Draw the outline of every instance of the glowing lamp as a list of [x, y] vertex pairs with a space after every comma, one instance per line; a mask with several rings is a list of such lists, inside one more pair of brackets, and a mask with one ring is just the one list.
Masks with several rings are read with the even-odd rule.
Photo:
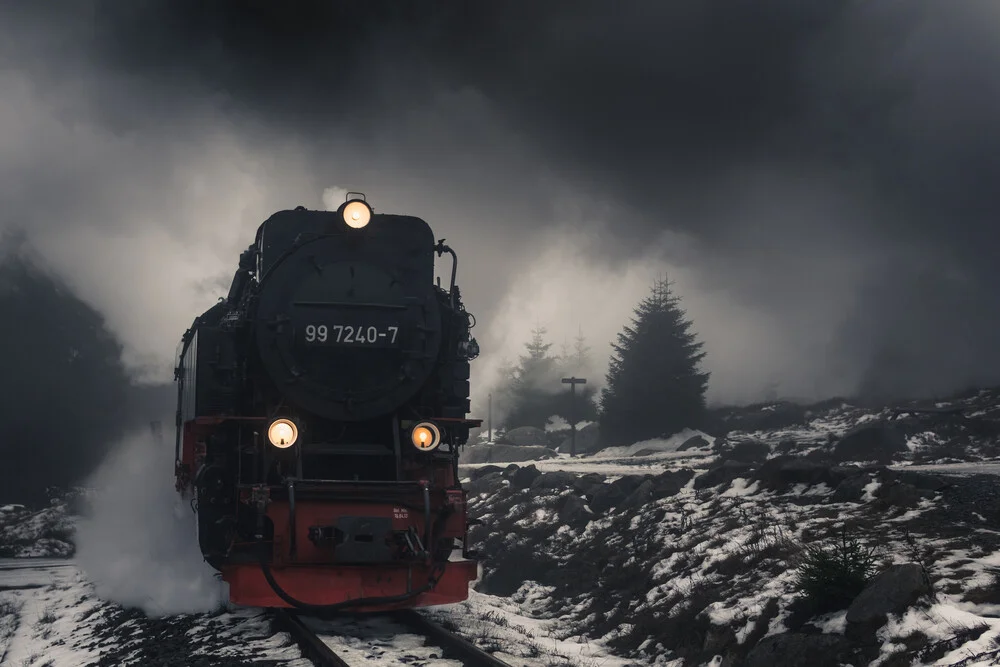
[[277, 419], [269, 426], [267, 434], [271, 444], [278, 448], [283, 449], [290, 447], [296, 442], [298, 435], [298, 430], [294, 422], [288, 419]]
[[345, 222], [348, 226], [356, 229], [360, 229], [364, 227], [369, 223], [372, 216], [372, 211], [366, 202], [359, 200], [350, 200], [342, 208], [341, 213]]
[[439, 428], [431, 422], [421, 422], [414, 426], [411, 431], [411, 443], [418, 449], [422, 451], [429, 451], [433, 450], [439, 446], [441, 439], [441, 434]]

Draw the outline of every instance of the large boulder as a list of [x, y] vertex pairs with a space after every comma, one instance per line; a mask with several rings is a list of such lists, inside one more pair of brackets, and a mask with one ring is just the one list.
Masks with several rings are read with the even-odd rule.
[[606, 479], [605, 475], [598, 473], [589, 473], [587, 474], [578, 476], [572, 483], [573, 490], [578, 494], [585, 495], [591, 490], [602, 485]]
[[862, 502], [866, 488], [873, 480], [872, 474], [865, 472], [861, 472], [848, 477], [839, 483], [835, 489], [831, 499], [836, 503], [850, 502], [857, 503]]
[[673, 471], [668, 470], [652, 478], [653, 486], [653, 497], [657, 499], [675, 495], [694, 477], [694, 471], [686, 468]]
[[733, 461], [725, 461], [714, 466], [695, 479], [694, 484], [694, 488], [698, 490], [709, 488], [724, 484], [728, 487], [735, 479], [743, 477], [749, 477], [753, 466], [749, 464]]
[[[599, 434], [599, 428], [596, 422], [587, 425], [576, 432], [576, 454], [585, 454], [592, 453], [600, 449]], [[557, 450], [561, 453], [569, 453], [571, 446], [571, 437], [568, 433]]]
[[502, 473], [504, 478], [508, 479], [512, 487], [516, 489], [528, 489], [537, 477], [538, 478], [541, 474], [533, 464], [525, 467], [519, 467], [513, 464]]
[[871, 641], [876, 630], [886, 623], [889, 614], [901, 614], [918, 601], [921, 596], [928, 594], [931, 590], [927, 575], [922, 566], [915, 563], [893, 565], [874, 577], [854, 600], [848, 609], [846, 617], [847, 625], [846, 635], [860, 641]]
[[493, 471], [465, 484], [464, 487], [470, 499], [478, 496], [483, 493], [491, 494], [495, 492], [503, 486], [504, 486], [505, 480], [501, 472]]
[[498, 443], [518, 446], [539, 447], [546, 447], [549, 443], [549, 439], [544, 430], [535, 427], [527, 426], [515, 428], [506, 432], [502, 437], [498, 439]]
[[753, 405], [740, 408], [732, 408], [717, 412], [718, 430], [748, 432], [774, 430], [805, 423], [807, 410], [804, 406], [788, 402], [771, 403]]
[[649, 502], [653, 500], [655, 487], [652, 479], [647, 479], [640, 484], [637, 488], [622, 501], [620, 506], [638, 510], [650, 503]]
[[460, 464], [501, 463], [519, 462], [540, 460], [554, 457], [550, 448], [538, 446], [521, 446], [505, 444], [483, 444], [466, 446], [459, 459]]
[[583, 500], [574, 495], [567, 496], [558, 514], [560, 522], [567, 525], [585, 524], [590, 520], [591, 514]]
[[534, 479], [530, 487], [533, 490], [561, 490], [571, 487], [577, 476], [574, 473], [565, 471], [552, 471], [543, 473]]
[[811, 486], [826, 484], [832, 489], [836, 488], [847, 475], [845, 470], [804, 458], [793, 456], [782, 456], [767, 461], [754, 473], [754, 478], [760, 480], [763, 488], [774, 491], [786, 491], [789, 487], [799, 484], [805, 484]]
[[919, 489], [913, 485], [896, 480], [883, 483], [874, 494], [881, 506], [916, 507], [923, 498], [932, 498], [935, 494], [931, 491]]
[[853, 652], [851, 643], [841, 635], [827, 634], [786, 633], [765, 637], [748, 653], [745, 663], [746, 667], [801, 667], [805, 665], [812, 667], [839, 667], [844, 664], [859, 664], [852, 661]]
[[940, 476], [919, 471], [899, 470], [893, 470], [889, 469], [884, 472], [886, 476], [889, 480], [898, 479], [900, 482], [908, 484], [922, 491], [938, 492], [950, 487], [953, 484]]
[[735, 461], [745, 463], [760, 463], [766, 460], [770, 454], [771, 450], [767, 444], [762, 442], [748, 439], [735, 442], [725, 441], [720, 448], [720, 457], [726, 460]]
[[619, 506], [641, 486], [645, 480], [642, 476], [627, 475], [610, 483], [606, 483], [593, 487], [585, 494], [590, 508], [596, 513], [602, 513]]
[[875, 461], [882, 464], [890, 463], [901, 454], [909, 451], [904, 434], [897, 428], [890, 424], [882, 422], [876, 423], [864, 424], [853, 429], [844, 435], [836, 444], [833, 449], [833, 457], [839, 461]]
[[696, 435], [689, 438], [677, 447], [677, 452], [692, 450], [707, 449], [711, 446], [708, 440], [703, 435]]
[[502, 473], [504, 469], [496, 465], [486, 465], [481, 467], [472, 469], [468, 471], [468, 476], [471, 481], [475, 481], [480, 478], [492, 473]]

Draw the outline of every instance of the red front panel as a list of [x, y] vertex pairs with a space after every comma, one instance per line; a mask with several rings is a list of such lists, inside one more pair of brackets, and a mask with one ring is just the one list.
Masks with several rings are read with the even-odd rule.
[[[423, 566], [407, 567], [337, 566], [293, 566], [272, 570], [272, 574], [279, 586], [293, 598], [308, 604], [321, 605], [335, 604], [354, 599], [403, 595], [424, 585], [427, 581], [429, 569]], [[467, 599], [469, 586], [478, 576], [477, 561], [460, 560], [449, 562], [435, 587], [429, 591], [397, 604], [350, 607], [350, 611], [370, 612], [413, 607], [458, 603]], [[230, 601], [241, 606], [283, 607], [290, 606], [276, 594], [266, 580], [259, 565], [227, 565], [223, 569], [223, 578], [230, 586]]]

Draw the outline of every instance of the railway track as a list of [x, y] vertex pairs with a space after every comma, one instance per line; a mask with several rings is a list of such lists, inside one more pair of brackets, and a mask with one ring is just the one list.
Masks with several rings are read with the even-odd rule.
[[361, 616], [342, 615], [327, 618], [304, 614], [292, 610], [280, 609], [273, 612], [273, 621], [276, 629], [289, 633], [299, 646], [304, 656], [318, 667], [358, 667], [364, 664], [371, 664], [372, 659], [391, 659], [394, 653], [400, 654], [399, 664], [421, 664], [421, 660], [457, 667], [515, 667], [484, 652], [465, 639], [449, 631], [412, 610]]

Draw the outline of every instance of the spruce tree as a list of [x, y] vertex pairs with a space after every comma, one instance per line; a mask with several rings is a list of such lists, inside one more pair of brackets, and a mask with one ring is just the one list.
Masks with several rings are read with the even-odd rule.
[[532, 338], [525, 346], [526, 354], [521, 355], [510, 388], [510, 399], [504, 424], [507, 429], [525, 426], [543, 427], [551, 413], [551, 397], [557, 389], [552, 383], [558, 383], [557, 359], [548, 354], [552, 344], [546, 341], [545, 337], [547, 330], [541, 326], [532, 330]]
[[574, 338], [573, 355], [573, 364], [578, 373], [587, 368], [590, 364], [591, 359], [590, 354], [590, 347], [586, 345], [585, 339], [583, 335], [582, 327], [581, 326], [578, 335]]
[[692, 324], [680, 306], [680, 299], [672, 293], [669, 282], [664, 279], [654, 282], [650, 294], [635, 308], [633, 317], [618, 335], [609, 364], [605, 387], [602, 391], [600, 421], [602, 442], [606, 445], [620, 445], [672, 434], [686, 427], [696, 427], [702, 424], [705, 413], [705, 396], [709, 375], [699, 371], [699, 365], [705, 354], [691, 329]]
[[564, 344], [562, 354], [559, 360], [559, 379], [572, 376], [586, 378], [589, 384], [576, 386], [575, 393], [571, 393], [566, 385], [562, 385], [562, 391], [553, 398], [551, 413], [562, 417], [568, 421], [596, 421], [598, 417], [596, 399], [598, 383], [593, 375], [590, 353], [581, 327], [577, 335], [573, 340], [573, 345]]

